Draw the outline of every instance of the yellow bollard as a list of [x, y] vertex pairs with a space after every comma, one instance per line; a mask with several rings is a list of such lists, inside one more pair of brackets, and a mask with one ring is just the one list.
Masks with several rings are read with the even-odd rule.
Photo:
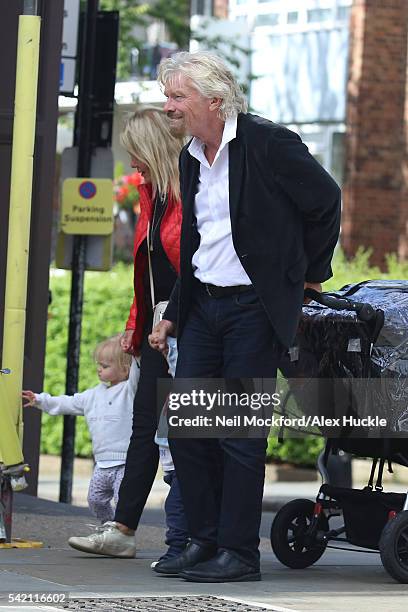
[[10, 375], [0, 375], [2, 379], [0, 386], [0, 413], [1, 417], [0, 438], [0, 460], [7, 466], [23, 463], [22, 445], [23, 429], [21, 402], [23, 371], [28, 266], [34, 148], [36, 117], [40, 32], [41, 20], [39, 16], [21, 15], [19, 19], [13, 135], [9, 223], [6, 282], [2, 366], [11, 370]]
[[14, 420], [11, 411], [7, 408], [10, 404], [5, 383], [1, 374], [0, 375], [0, 407], [1, 421], [0, 444], [0, 461], [7, 466], [22, 463], [23, 459], [21, 448], [21, 444], [16, 425], [16, 421]]

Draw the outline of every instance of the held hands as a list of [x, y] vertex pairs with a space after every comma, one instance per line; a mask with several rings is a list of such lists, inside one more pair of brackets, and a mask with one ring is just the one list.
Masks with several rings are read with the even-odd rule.
[[131, 352], [132, 346], [132, 341], [134, 330], [132, 329], [127, 329], [125, 331], [120, 339], [120, 344], [123, 351], [127, 353], [127, 352]]
[[31, 407], [35, 406], [35, 405], [36, 400], [35, 393], [30, 390], [24, 390], [22, 391], [23, 405], [25, 407]]
[[[305, 282], [304, 285], [304, 290], [307, 290], [305, 289], [310, 288], [321, 293], [322, 291], [322, 287], [321, 283], [311, 283]], [[311, 299], [305, 297], [304, 300], [304, 304], [307, 304], [311, 302]]]
[[167, 354], [168, 350], [167, 340], [167, 336], [174, 334], [176, 327], [174, 323], [168, 320], [162, 319], [153, 329], [151, 334], [149, 335], [148, 340], [151, 347], [152, 348], [159, 351], [165, 355]]

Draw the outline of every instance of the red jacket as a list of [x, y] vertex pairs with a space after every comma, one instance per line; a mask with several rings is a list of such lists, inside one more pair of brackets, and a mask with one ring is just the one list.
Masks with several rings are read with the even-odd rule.
[[[136, 227], [134, 242], [134, 298], [125, 329], [134, 329], [132, 341], [133, 351], [139, 354], [142, 341], [146, 312], [146, 307], [143, 280], [147, 264], [147, 255], [141, 252], [140, 246], [146, 238], [148, 222], [152, 220], [153, 206], [151, 184], [139, 186], [140, 204], [140, 215]], [[175, 199], [169, 194], [168, 203], [160, 227], [160, 237], [166, 255], [178, 274], [180, 270], [180, 236], [182, 216], [182, 210], [181, 201]]]

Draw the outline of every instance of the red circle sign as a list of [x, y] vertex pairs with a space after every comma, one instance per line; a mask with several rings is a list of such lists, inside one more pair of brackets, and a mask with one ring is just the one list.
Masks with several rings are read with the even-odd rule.
[[79, 192], [81, 196], [85, 199], [91, 199], [96, 195], [96, 191], [97, 191], [95, 183], [91, 181], [85, 181], [80, 184], [79, 188]]

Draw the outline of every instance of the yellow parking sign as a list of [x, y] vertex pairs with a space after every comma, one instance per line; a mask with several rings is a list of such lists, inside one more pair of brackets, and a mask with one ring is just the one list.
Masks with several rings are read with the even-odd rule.
[[111, 179], [68, 178], [63, 181], [62, 196], [62, 207], [60, 223], [60, 228], [65, 234], [88, 235], [107, 235], [113, 233], [113, 184]]

